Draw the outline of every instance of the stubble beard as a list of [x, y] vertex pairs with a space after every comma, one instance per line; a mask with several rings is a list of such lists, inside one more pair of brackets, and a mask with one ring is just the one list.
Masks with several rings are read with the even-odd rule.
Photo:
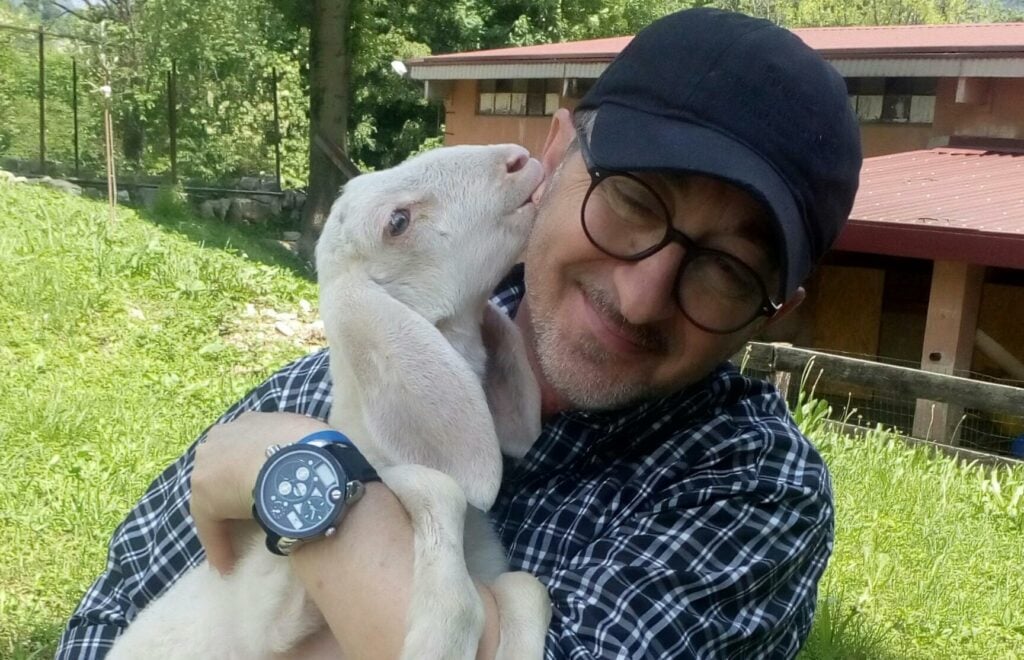
[[575, 408], [585, 410], [602, 410], [620, 408], [651, 396], [652, 392], [643, 383], [624, 378], [615, 378], [616, 370], [610, 355], [594, 340], [589, 338], [572, 339], [561, 335], [553, 318], [547, 314], [536, 315], [531, 309], [533, 324], [533, 347], [544, 376], [548, 383]]
[[[621, 374], [612, 356], [594, 338], [563, 335], [558, 326], [556, 301], [550, 300], [544, 301], [542, 292], [527, 288], [526, 294], [531, 316], [533, 350], [545, 379], [552, 388], [575, 408], [585, 410], [603, 410], [619, 408], [658, 394], [643, 380], [638, 380], [634, 374]], [[548, 222], [558, 222], [557, 218], [546, 217], [552, 212], [550, 200], [562, 167], [558, 167], [552, 185], [539, 201], [537, 211], [538, 225], [544, 218]], [[548, 241], [535, 228], [527, 252], [526, 264], [539, 263], [539, 268], [546, 268], [545, 262], [532, 254]]]

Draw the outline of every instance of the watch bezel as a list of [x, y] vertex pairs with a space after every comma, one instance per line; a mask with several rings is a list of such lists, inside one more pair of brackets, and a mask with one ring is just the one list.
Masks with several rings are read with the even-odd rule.
[[[310, 443], [289, 445], [280, 449], [266, 461], [258, 476], [254, 489], [254, 504], [258, 514], [259, 521], [266, 530], [284, 539], [305, 540], [323, 535], [326, 530], [337, 523], [346, 506], [346, 493], [350, 477], [341, 462], [329, 451], [315, 444]], [[332, 501], [328, 494], [324, 496], [331, 509], [323, 521], [312, 527], [302, 530], [296, 530], [292, 528], [285, 528], [275, 523], [264, 504], [264, 491], [275, 466], [291, 455], [300, 452], [311, 453], [331, 465], [340, 479], [336, 487], [340, 490], [341, 496], [337, 501]]]

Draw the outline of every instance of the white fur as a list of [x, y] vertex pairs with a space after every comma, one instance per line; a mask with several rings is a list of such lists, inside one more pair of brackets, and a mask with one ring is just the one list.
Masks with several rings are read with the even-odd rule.
[[[490, 583], [498, 603], [501, 631], [499, 658], [540, 658], [551, 611], [545, 587], [527, 573], [508, 573], [501, 543], [482, 512], [493, 504], [501, 479], [501, 452], [522, 457], [540, 431], [540, 399], [520, 336], [509, 319], [487, 302], [489, 293], [522, 251], [535, 211], [528, 198], [542, 177], [540, 165], [519, 146], [504, 145], [489, 147], [452, 147], [431, 151], [390, 170], [364, 175], [350, 181], [332, 209], [316, 250], [321, 309], [328, 338], [334, 395], [330, 424], [350, 436], [405, 507], [414, 527], [414, 576], [403, 658], [474, 658], [485, 615], [472, 577]], [[252, 523], [238, 530], [238, 541], [248, 546], [232, 574], [224, 579], [204, 563], [188, 573], [140, 613], [112, 650], [109, 658], [263, 658], [291, 649], [325, 624], [285, 559], [272, 555], [262, 546], [262, 533]], [[394, 209], [408, 209], [412, 218], [405, 232], [392, 237], [387, 228]], [[481, 328], [494, 357], [489, 362]]]

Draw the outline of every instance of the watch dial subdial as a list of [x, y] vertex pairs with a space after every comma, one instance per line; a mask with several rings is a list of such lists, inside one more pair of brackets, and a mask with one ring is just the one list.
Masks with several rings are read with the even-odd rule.
[[317, 496], [312, 496], [306, 500], [305, 505], [300, 513], [301, 517], [308, 523], [318, 523], [325, 518], [328, 512], [329, 504], [325, 498]]

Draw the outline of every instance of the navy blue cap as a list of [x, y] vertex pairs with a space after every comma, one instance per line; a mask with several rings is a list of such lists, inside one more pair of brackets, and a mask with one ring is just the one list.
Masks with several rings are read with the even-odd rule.
[[779, 294], [785, 300], [797, 289], [836, 238], [847, 219], [856, 193], [862, 159], [858, 121], [849, 105], [845, 83], [837, 71], [794, 34], [766, 20], [709, 8], [683, 10], [659, 19], [637, 34], [603, 73], [576, 108], [597, 110], [589, 144], [596, 164], [604, 168], [629, 171], [662, 170], [697, 173], [722, 179], [742, 188], [765, 205], [775, 219], [782, 273]]

